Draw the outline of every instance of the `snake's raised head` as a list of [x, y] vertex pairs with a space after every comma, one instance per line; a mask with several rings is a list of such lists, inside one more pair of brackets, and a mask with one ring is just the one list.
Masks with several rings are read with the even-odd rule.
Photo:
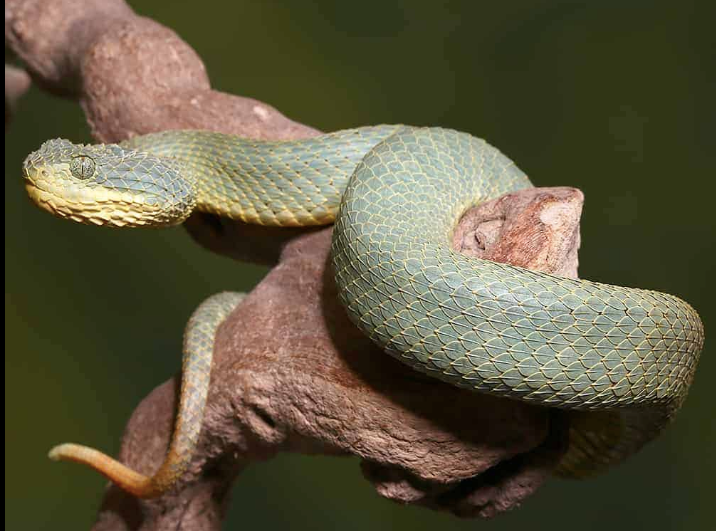
[[175, 225], [185, 220], [195, 207], [195, 192], [192, 182], [181, 177], [181, 165], [170, 159], [157, 157], [147, 153], [124, 148], [118, 145], [79, 145], [63, 139], [48, 140], [36, 151], [30, 154], [23, 163], [23, 174], [28, 194], [35, 204], [57, 216], [88, 224], [127, 227]]

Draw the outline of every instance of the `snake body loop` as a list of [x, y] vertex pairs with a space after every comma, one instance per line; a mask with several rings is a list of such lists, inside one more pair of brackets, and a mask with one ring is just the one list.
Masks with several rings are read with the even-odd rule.
[[693, 377], [704, 338], [701, 319], [687, 303], [673, 296], [651, 291], [568, 279], [465, 256], [451, 250], [451, 234], [461, 215], [471, 206], [532, 184], [509, 159], [483, 140], [447, 129], [380, 126], [348, 130], [300, 141], [262, 142], [203, 131], [173, 131], [142, 136], [117, 146], [76, 146], [64, 140], [50, 141], [26, 159], [24, 170], [28, 192], [38, 205], [58, 215], [84, 222], [117, 226], [166, 225], [180, 223], [195, 209], [249, 222], [273, 225], [317, 225], [336, 221], [332, 245], [332, 263], [340, 297], [354, 323], [388, 353], [419, 370], [458, 387], [571, 411], [570, 446], [558, 472], [579, 477], [618, 462], [641, 447], [665, 426], [683, 402]]

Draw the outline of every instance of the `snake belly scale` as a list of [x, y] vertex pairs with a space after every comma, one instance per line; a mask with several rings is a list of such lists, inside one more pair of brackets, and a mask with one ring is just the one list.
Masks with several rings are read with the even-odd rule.
[[[455, 386], [570, 411], [570, 446], [557, 471], [566, 476], [583, 476], [620, 461], [658, 434], [679, 409], [691, 384], [704, 339], [702, 322], [691, 306], [676, 297], [653, 291], [568, 279], [462, 255], [451, 249], [451, 233], [466, 209], [497, 196], [533, 185], [511, 160], [483, 140], [450, 129], [378, 126], [347, 130], [298, 141], [264, 142], [204, 131], [171, 131], [140, 136], [119, 145], [82, 146], [63, 140], [50, 140], [25, 160], [24, 175], [29, 195], [38, 205], [56, 215], [87, 223], [115, 226], [159, 226], [181, 223], [194, 209], [254, 223], [283, 226], [321, 225], [335, 221], [331, 253], [339, 296], [353, 322], [383, 350], [412, 367]], [[183, 396], [174, 439], [183, 437], [182, 430], [194, 430], [178, 459], [172, 449], [159, 473], [162, 480], [138, 479], [139, 488], [129, 489], [124, 478], [130, 469], [117, 473], [104, 454], [75, 452], [76, 445], [56, 447], [53, 457], [86, 462], [138, 496], [157, 495], [172, 486], [190, 458], [201, 423], [213, 348], [201, 348], [184, 353], [203, 360], [195, 365], [207, 374], [188, 386], [186, 393], [203, 393], [201, 400]], [[208, 321], [212, 331], [227, 312], [222, 305], [191, 319], [186, 334]]]

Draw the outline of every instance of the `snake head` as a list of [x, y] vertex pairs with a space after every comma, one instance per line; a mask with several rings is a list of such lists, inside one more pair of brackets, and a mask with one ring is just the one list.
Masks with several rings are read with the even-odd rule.
[[64, 139], [54, 139], [46, 142], [36, 151], [30, 154], [23, 163], [23, 176], [28, 194], [35, 204], [56, 216], [87, 224], [121, 227], [160, 226], [174, 225], [183, 222], [191, 212], [195, 204], [195, 190], [191, 181], [183, 178], [181, 165], [172, 159], [124, 148], [116, 144], [94, 145], [79, 145]]

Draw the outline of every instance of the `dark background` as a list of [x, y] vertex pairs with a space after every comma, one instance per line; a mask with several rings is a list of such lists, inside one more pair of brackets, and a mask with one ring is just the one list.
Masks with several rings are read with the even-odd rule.
[[[682, 296], [698, 309], [710, 334], [716, 314], [713, 285], [716, 218], [712, 183], [716, 176], [714, 32], [710, 2], [597, 1], [423, 2], [400, 1], [288, 2], [156, 1], [131, 3], [138, 11], [176, 30], [204, 58], [215, 88], [268, 102], [292, 118], [328, 131], [376, 122], [439, 125], [468, 131], [497, 145], [541, 186], [570, 185], [585, 191], [580, 275], [589, 279], [657, 289]], [[88, 227], [58, 220], [29, 205], [19, 176], [22, 159], [45, 139], [62, 136], [78, 141], [91, 140], [77, 104], [57, 99], [34, 88], [21, 101], [5, 143], [5, 301], [6, 527], [10, 529], [87, 529], [93, 520], [105, 482], [100, 476], [76, 465], [51, 463], [44, 455], [53, 444], [66, 441], [84, 442], [116, 455], [125, 421], [141, 398], [179, 369], [182, 329], [192, 310], [207, 296], [221, 290], [250, 290], [267, 270], [226, 260], [200, 249], [182, 229], [122, 231]], [[236, 485], [226, 529], [382, 529], [597, 530], [612, 529], [701, 530], [713, 520], [716, 435], [713, 389], [716, 367], [708, 339], [696, 380], [683, 411], [662, 437], [617, 469], [587, 482], [551, 481], [519, 509], [490, 522], [466, 521], [420, 509], [402, 507], [379, 498], [362, 478], [354, 459], [284, 456], [244, 471]]]

